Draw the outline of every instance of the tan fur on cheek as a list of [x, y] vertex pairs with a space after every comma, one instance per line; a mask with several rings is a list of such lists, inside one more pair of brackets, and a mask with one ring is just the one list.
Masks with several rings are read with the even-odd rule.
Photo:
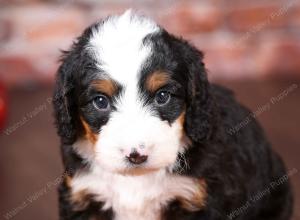
[[146, 87], [150, 92], [154, 92], [163, 86], [167, 84], [167, 83], [170, 79], [170, 77], [168, 73], [160, 71], [156, 71], [149, 76], [146, 81]]
[[90, 127], [85, 120], [81, 117], [80, 118], [80, 119], [82, 123], [85, 133], [84, 135], [85, 139], [89, 140], [92, 144], [95, 144], [98, 138], [98, 135], [94, 133], [93, 132]]
[[65, 175], [65, 180], [64, 178], [65, 183], [68, 188], [72, 188], [71, 187], [72, 178], [71, 177], [67, 175], [66, 177]]
[[184, 129], [185, 117], [186, 112], [184, 111], [183, 111], [178, 118], [179, 119], [177, 119], [181, 127], [181, 137], [180, 137], [182, 144], [183, 142], [183, 147], [185, 147], [185, 148], [191, 145], [191, 141], [189, 137], [186, 134]]

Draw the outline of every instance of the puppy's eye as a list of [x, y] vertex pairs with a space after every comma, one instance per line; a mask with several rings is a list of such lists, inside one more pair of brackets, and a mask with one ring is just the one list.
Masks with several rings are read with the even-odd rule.
[[171, 97], [170, 93], [166, 91], [160, 91], [156, 93], [155, 100], [158, 105], [163, 105], [168, 103]]
[[96, 108], [100, 110], [107, 110], [109, 107], [109, 100], [107, 99], [108, 98], [102, 95], [99, 95], [101, 96], [96, 96], [98, 97], [94, 98], [93, 103]]

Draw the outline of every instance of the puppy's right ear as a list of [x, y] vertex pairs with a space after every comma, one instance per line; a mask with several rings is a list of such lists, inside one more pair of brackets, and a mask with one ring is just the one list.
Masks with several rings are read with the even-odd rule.
[[76, 97], [74, 93], [75, 89], [74, 80], [74, 72], [76, 68], [77, 64], [76, 60], [75, 55], [70, 52], [65, 52], [65, 56], [62, 60], [62, 63], [58, 70], [56, 78], [56, 82], [52, 101], [53, 101], [54, 110], [55, 122], [57, 129], [58, 134], [61, 138], [62, 144], [71, 144], [75, 142], [77, 135], [78, 125], [78, 113], [76, 101]]

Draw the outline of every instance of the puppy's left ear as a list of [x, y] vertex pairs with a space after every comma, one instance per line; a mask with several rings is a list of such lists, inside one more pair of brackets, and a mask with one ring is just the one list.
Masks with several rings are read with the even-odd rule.
[[79, 61], [74, 52], [66, 52], [61, 65], [58, 70], [56, 78], [56, 82], [53, 97], [53, 104], [54, 110], [55, 122], [58, 132], [58, 134], [61, 138], [61, 142], [64, 144], [69, 145], [74, 143], [76, 139], [78, 130], [78, 108], [76, 105], [76, 99], [74, 82], [73, 75], [76, 74], [76, 70], [78, 70]]
[[203, 62], [203, 54], [191, 45], [185, 45], [189, 47], [188, 52], [184, 53], [188, 62], [186, 63], [188, 70], [188, 80], [187, 97], [186, 103], [187, 101], [185, 124], [185, 128], [187, 136], [193, 141], [199, 143], [207, 141], [212, 135], [216, 118], [215, 109], [216, 111], [215, 104], [210, 85], [208, 81], [205, 66]]

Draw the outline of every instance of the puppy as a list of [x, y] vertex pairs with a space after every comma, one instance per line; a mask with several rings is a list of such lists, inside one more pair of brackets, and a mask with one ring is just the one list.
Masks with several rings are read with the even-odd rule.
[[[202, 53], [186, 41], [172, 35], [149, 19], [128, 11], [120, 16], [112, 16], [87, 28], [73, 45], [70, 50], [64, 53], [58, 72], [53, 102], [57, 129], [61, 140], [61, 151], [65, 170], [64, 179], [59, 188], [60, 220], [86, 220], [91, 219], [112, 220], [192, 220], [222, 220], [227, 219], [250, 220], [289, 220], [292, 212], [292, 198], [288, 180], [271, 189], [270, 184], [286, 174], [282, 161], [271, 149], [260, 127], [254, 119], [236, 133], [229, 133], [230, 129], [248, 117], [249, 111], [236, 102], [231, 92], [219, 86], [210, 84], [207, 79]], [[270, 190], [259, 198], [254, 196], [266, 189]]]

